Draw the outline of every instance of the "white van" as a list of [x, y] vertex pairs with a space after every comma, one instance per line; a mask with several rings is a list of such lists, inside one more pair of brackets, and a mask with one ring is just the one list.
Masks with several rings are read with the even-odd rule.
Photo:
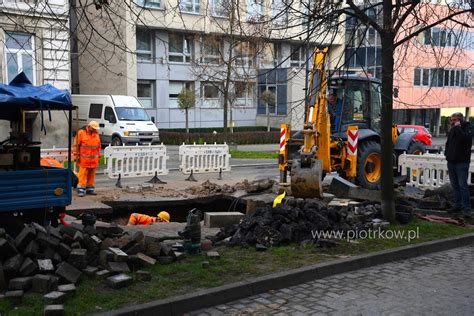
[[99, 132], [102, 144], [111, 144], [115, 146], [119, 146], [123, 144], [140, 144], [155, 143], [159, 142], [159, 132], [157, 126], [150, 119], [146, 111], [137, 99], [131, 96], [111, 95], [71, 95], [73, 105], [78, 107], [79, 127], [85, 126], [89, 121], [94, 120], [98, 122], [100, 127]]

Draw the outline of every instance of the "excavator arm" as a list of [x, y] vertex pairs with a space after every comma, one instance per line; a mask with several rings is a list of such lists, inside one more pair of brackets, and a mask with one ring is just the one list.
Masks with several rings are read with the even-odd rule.
[[322, 50], [315, 50], [313, 67], [311, 72], [309, 86], [310, 90], [308, 95], [306, 107], [306, 115], [304, 125], [302, 132], [303, 136], [303, 144], [300, 150], [298, 157], [293, 160], [291, 164], [291, 189], [293, 196], [305, 198], [308, 197], [322, 197], [322, 173], [331, 171], [330, 150], [330, 122], [327, 107], [326, 95], [327, 85], [325, 66], [327, 55], [327, 47]]

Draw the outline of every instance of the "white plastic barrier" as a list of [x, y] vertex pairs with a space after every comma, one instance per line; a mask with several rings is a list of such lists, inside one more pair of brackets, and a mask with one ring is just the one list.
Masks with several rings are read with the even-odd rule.
[[[403, 154], [399, 156], [398, 163], [398, 167], [402, 175], [408, 175], [407, 185], [425, 189], [431, 189], [439, 187], [449, 182], [447, 163], [444, 154], [428, 154], [419, 155]], [[471, 176], [474, 172], [474, 164], [473, 157], [471, 157], [471, 161], [468, 178], [468, 183], [471, 183]]]
[[118, 179], [117, 186], [120, 186], [120, 179], [123, 178], [153, 176], [155, 177], [149, 182], [158, 183], [162, 182], [156, 177], [159, 175], [166, 175], [170, 172], [167, 166], [167, 161], [169, 158], [167, 154], [166, 146], [162, 145], [154, 145], [140, 146], [108, 146], [104, 151], [104, 156], [106, 160], [106, 168], [103, 173], [112, 179]]
[[186, 145], [182, 144], [179, 148], [180, 171], [184, 174], [191, 174], [189, 180], [192, 180], [192, 174], [197, 173], [208, 173], [219, 172], [219, 174], [231, 171], [230, 160], [229, 147], [227, 144], [201, 145]]

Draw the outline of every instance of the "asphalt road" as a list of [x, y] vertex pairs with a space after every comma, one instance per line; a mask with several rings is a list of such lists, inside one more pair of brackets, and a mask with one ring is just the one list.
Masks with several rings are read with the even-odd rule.
[[[236, 159], [231, 161], [231, 171], [223, 174], [222, 176], [223, 180], [236, 180], [240, 181], [246, 179], [252, 180], [250, 179], [270, 178], [275, 180], [279, 180], [279, 173], [277, 161], [270, 159]], [[160, 180], [167, 182], [178, 181], [186, 179], [188, 176], [183, 174], [178, 170], [171, 167], [170, 174], [163, 176], [159, 176]], [[96, 187], [111, 187], [115, 185], [116, 180], [110, 179], [103, 174], [98, 173], [96, 180]], [[128, 178], [122, 179], [122, 186], [141, 184], [151, 179], [148, 177], [141, 177], [139, 178]], [[210, 174], [195, 174], [194, 177], [200, 182], [210, 179], [211, 180], [218, 183], [218, 173], [212, 173]]]

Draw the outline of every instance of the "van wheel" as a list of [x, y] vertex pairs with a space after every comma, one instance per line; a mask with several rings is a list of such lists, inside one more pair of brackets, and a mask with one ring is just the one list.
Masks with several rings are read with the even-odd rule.
[[111, 145], [114, 146], [122, 146], [123, 144], [123, 143], [120, 137], [116, 136], [115, 135], [112, 139]]

